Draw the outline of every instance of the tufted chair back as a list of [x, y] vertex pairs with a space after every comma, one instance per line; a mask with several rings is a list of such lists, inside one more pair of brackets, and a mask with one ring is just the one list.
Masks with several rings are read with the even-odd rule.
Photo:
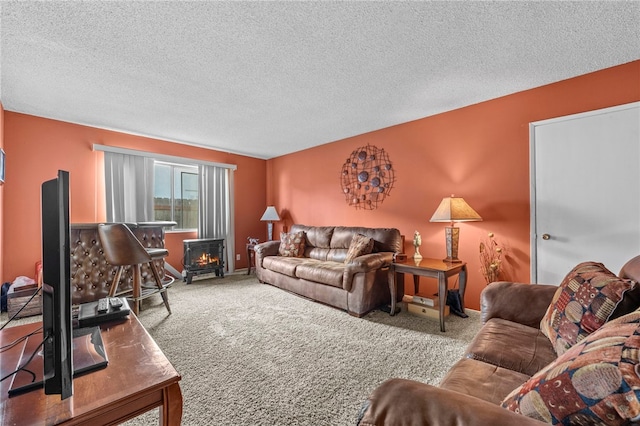
[[150, 262], [152, 257], [149, 254], [127, 226], [122, 223], [116, 223], [114, 224], [101, 224], [98, 228], [98, 232], [103, 248], [103, 253], [108, 262], [112, 265], [119, 266], [125, 266]]
[[[117, 266], [110, 265], [106, 260], [101, 242], [98, 233], [98, 224], [71, 224], [71, 273], [72, 303], [76, 304], [94, 301], [108, 296], [112, 282], [117, 270]], [[148, 225], [142, 226], [134, 224], [128, 225], [135, 236], [145, 248], [164, 248], [164, 231], [161, 225]], [[119, 284], [119, 290], [133, 289], [133, 275], [132, 268], [128, 268], [126, 272], [122, 274]], [[153, 276], [151, 269], [147, 264], [142, 264], [142, 272], [143, 280], [150, 281]], [[159, 260], [154, 262], [161, 276], [165, 275], [164, 260]]]

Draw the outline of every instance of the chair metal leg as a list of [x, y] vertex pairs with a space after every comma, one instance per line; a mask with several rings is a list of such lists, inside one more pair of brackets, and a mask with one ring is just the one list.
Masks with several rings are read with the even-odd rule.
[[154, 262], [149, 262], [157, 286], [159, 290], [167, 311], [171, 314], [171, 311], [168, 299], [167, 288], [163, 287], [162, 281], [159, 275], [159, 273]]

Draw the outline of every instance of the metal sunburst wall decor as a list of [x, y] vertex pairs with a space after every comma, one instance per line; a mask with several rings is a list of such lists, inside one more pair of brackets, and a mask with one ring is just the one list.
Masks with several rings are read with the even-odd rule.
[[343, 165], [340, 178], [343, 192], [347, 203], [357, 209], [374, 210], [389, 194], [395, 181], [394, 170], [388, 155], [384, 149], [379, 149], [374, 146], [369, 145], [355, 149]]

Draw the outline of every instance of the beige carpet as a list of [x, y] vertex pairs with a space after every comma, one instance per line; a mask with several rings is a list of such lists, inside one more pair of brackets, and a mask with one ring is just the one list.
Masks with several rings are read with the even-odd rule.
[[[361, 404], [375, 387], [388, 378], [401, 377], [437, 385], [452, 364], [463, 355], [463, 351], [480, 326], [480, 313], [468, 310], [469, 318], [447, 317], [445, 334], [440, 332], [437, 320], [417, 317], [404, 311], [393, 317], [377, 310], [362, 318], [355, 318], [342, 311], [313, 302], [268, 285], [259, 284], [255, 277], [237, 274], [221, 278], [197, 279], [189, 286], [177, 281], [169, 291], [173, 314], [168, 316], [159, 296], [145, 300], [139, 318], [182, 376], [181, 385], [184, 401], [183, 425], [354, 425]], [[158, 412], [154, 410], [126, 423], [131, 426], [157, 424]]]
[[[173, 314], [168, 317], [159, 297], [150, 299], [139, 318], [182, 376], [181, 386], [184, 399], [183, 425], [354, 425], [361, 403], [378, 384], [391, 377], [408, 378], [437, 385], [452, 364], [463, 355], [463, 351], [481, 324], [478, 312], [469, 312], [470, 318], [448, 317], [445, 334], [439, 331], [438, 321], [420, 318], [404, 312], [393, 317], [377, 310], [362, 318], [355, 318], [342, 311], [313, 302], [268, 285], [259, 284], [253, 276], [234, 275], [223, 278], [197, 280], [188, 286], [179, 281], [169, 292]], [[158, 415], [154, 412], [127, 423], [131, 425], [154, 425]]]

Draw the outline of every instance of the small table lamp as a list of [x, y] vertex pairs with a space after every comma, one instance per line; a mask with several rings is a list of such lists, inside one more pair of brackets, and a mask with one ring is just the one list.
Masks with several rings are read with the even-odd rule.
[[278, 213], [274, 206], [268, 206], [265, 211], [260, 220], [268, 222], [268, 241], [273, 241], [273, 222], [281, 220]]
[[460, 197], [455, 197], [452, 193], [451, 197], [444, 197], [440, 204], [430, 220], [430, 222], [451, 222], [451, 226], [445, 228], [447, 254], [447, 258], [443, 261], [455, 263], [462, 262], [458, 258], [459, 234], [459, 228], [455, 227], [455, 222], [482, 221], [482, 219], [477, 212], [466, 203], [464, 199]]

